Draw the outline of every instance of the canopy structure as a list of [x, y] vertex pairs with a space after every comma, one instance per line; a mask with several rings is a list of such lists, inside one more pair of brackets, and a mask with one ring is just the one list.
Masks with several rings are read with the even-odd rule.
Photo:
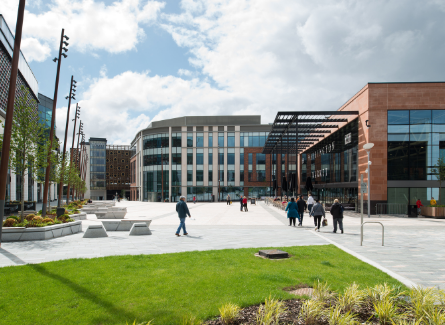
[[[262, 152], [263, 154], [292, 154], [296, 154], [295, 160], [295, 164], [298, 165], [298, 158], [299, 154], [318, 142], [338, 129], [340, 124], [346, 123], [349, 121], [348, 117], [359, 115], [359, 111], [316, 111], [314, 112], [278, 112], [272, 126]], [[275, 196], [277, 194], [276, 190], [281, 187], [281, 194], [286, 193], [292, 195], [299, 193], [298, 189], [299, 185], [297, 171], [290, 171], [287, 167], [288, 173], [287, 177], [281, 172], [281, 168], [277, 169], [275, 165], [278, 163], [278, 156], [276, 161], [272, 161], [272, 155], [271, 156], [270, 187], [274, 190]], [[306, 181], [311, 185], [306, 185], [307, 188], [312, 186], [310, 176]], [[289, 165], [289, 158], [287, 162]]]
[[355, 116], [360, 113], [357, 111], [315, 111], [311, 112], [278, 112], [274, 121], [263, 149], [263, 154], [280, 153], [298, 153], [302, 152], [334, 131], [339, 128], [340, 123], [348, 122], [348, 116]]

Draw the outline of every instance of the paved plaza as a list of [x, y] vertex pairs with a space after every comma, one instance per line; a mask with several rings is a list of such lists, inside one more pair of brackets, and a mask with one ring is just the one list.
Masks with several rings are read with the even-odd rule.
[[[413, 219], [392, 217], [370, 219], [385, 224], [385, 246], [381, 247], [381, 227], [376, 224], [365, 225], [364, 245], [360, 247], [360, 219], [357, 214], [350, 213], [344, 218], [345, 234], [332, 234], [332, 218], [328, 216], [329, 226], [321, 229], [319, 233], [314, 232], [313, 219], [306, 214], [303, 221], [304, 227], [289, 227], [285, 212], [261, 202], [256, 205], [249, 205], [249, 212], [240, 212], [239, 203], [235, 202], [229, 206], [224, 203], [188, 203], [192, 218], [186, 221], [188, 236], [177, 237], [174, 235], [179, 222], [173, 203], [153, 203], [124, 201], [115, 205], [127, 207], [126, 219], [153, 219], [150, 228], [154, 234], [150, 236], [129, 236], [127, 232], [108, 232], [109, 238], [82, 238], [83, 232], [76, 234], [44, 241], [15, 242], [3, 243], [0, 252], [0, 267], [52, 261], [73, 258], [87, 258], [129, 254], [157, 254], [201, 250], [227, 249], [257, 247], [275, 247], [334, 244], [357, 257], [378, 267], [409, 285], [414, 283], [423, 285], [445, 288], [445, 255], [442, 250], [445, 245], [445, 220], [417, 218]], [[84, 232], [90, 224], [100, 224], [95, 215], [88, 215], [88, 219], [82, 222]]]

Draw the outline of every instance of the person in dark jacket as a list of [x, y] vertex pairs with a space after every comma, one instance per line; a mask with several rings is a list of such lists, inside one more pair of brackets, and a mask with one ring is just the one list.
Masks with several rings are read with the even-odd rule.
[[311, 214], [314, 218], [316, 220], [317, 226], [315, 227], [315, 231], [320, 231], [321, 220], [322, 216], [325, 217], [325, 212], [322, 205], [319, 203], [319, 199], [317, 199], [311, 211]]
[[240, 205], [240, 211], [243, 212], [243, 198], [244, 197], [240, 196], [240, 201], [239, 199]]
[[304, 212], [305, 211], [307, 207], [306, 203], [303, 199], [303, 196], [300, 196], [299, 200], [297, 202], [299, 217], [299, 222], [298, 226], [302, 226], [302, 224]]
[[177, 230], [175, 235], [179, 237], [181, 228], [183, 229], [183, 235], [188, 235], [185, 225], [185, 220], [187, 216], [188, 215], [191, 219], [191, 216], [189, 210], [185, 201], [185, 197], [181, 196], [179, 201], [176, 206], [176, 210], [178, 214], [178, 216], [180, 220], [180, 224]]
[[341, 231], [342, 234], [343, 232], [343, 222], [342, 224], [343, 218], [343, 208], [339, 203], [338, 199], [335, 199], [334, 202], [335, 203], [331, 206], [330, 213], [333, 217], [333, 224], [334, 228], [333, 232], [336, 233], [337, 231], [337, 222], [339, 227], [339, 228]]
[[298, 207], [297, 203], [296, 203], [294, 198], [291, 198], [291, 200], [287, 205], [285, 209], [286, 212], [287, 210], [287, 217], [289, 220], [289, 226], [292, 226], [293, 223], [294, 228], [296, 223], [296, 218], [299, 218]]

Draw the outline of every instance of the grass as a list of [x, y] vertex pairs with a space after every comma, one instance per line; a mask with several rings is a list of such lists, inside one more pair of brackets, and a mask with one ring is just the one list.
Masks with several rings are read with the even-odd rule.
[[118, 256], [90, 259], [73, 259], [39, 264], [0, 268], [0, 320], [5, 324], [121, 324], [154, 320], [153, 325], [168, 324], [181, 324], [185, 316], [203, 320], [219, 314], [218, 308], [230, 302], [243, 307], [263, 302], [269, 296], [279, 299], [290, 299], [295, 297], [281, 289], [301, 283], [313, 283], [318, 280], [328, 282], [332, 290], [340, 292], [354, 281], [362, 286], [372, 286], [386, 282], [391, 285], [401, 285], [395, 279], [331, 245], [322, 246], [290, 247], [280, 248], [293, 256], [285, 260], [267, 260], [253, 256], [259, 249], [245, 249], [191, 252], [156, 255]]

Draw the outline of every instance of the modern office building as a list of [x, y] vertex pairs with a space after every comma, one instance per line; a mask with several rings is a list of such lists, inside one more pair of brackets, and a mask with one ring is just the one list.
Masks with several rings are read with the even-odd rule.
[[[439, 200], [439, 183], [433, 170], [440, 157], [445, 158], [445, 82], [420, 82], [416, 83], [369, 83], [337, 110], [344, 113], [354, 112], [358, 114], [345, 115], [348, 122], [326, 123], [336, 126], [336, 130], [301, 151], [299, 156], [300, 190], [303, 194], [307, 193], [304, 187], [307, 177], [311, 177], [314, 188], [312, 192], [326, 202], [332, 202], [336, 197], [342, 202], [358, 203], [361, 193], [360, 176], [367, 182], [369, 175], [366, 171], [368, 164], [367, 152], [362, 148], [365, 143], [373, 143], [374, 147], [370, 151], [370, 190], [371, 212], [374, 213], [379, 204], [398, 204], [406, 206], [415, 204], [418, 198], [425, 203], [433, 197]], [[445, 204], [445, 191], [441, 191], [441, 204]], [[368, 194], [364, 193], [365, 207]], [[331, 119], [339, 117], [331, 115]]]
[[153, 122], [145, 129], [138, 132], [131, 144], [131, 200], [149, 201], [176, 200], [182, 195], [186, 196], [189, 201], [195, 196], [198, 201], [204, 201], [225, 200], [228, 194], [234, 200], [241, 195], [260, 197], [271, 194], [271, 175], [270, 171], [271, 161], [261, 152], [269, 131], [270, 125], [261, 124], [261, 117], [257, 115], [250, 116], [188, 116]]
[[85, 143], [88, 165], [86, 169], [86, 176], [85, 180], [87, 187], [87, 191], [84, 198], [90, 198], [93, 200], [111, 200], [117, 194], [121, 197], [130, 197], [130, 145], [107, 145], [107, 138], [91, 138]]
[[[6, 115], [7, 101], [9, 90], [10, 75], [12, 66], [12, 59], [14, 43], [14, 37], [3, 16], [0, 13], [0, 119], [3, 123]], [[38, 93], [38, 83], [22, 52], [20, 52], [17, 81], [16, 98], [24, 95], [21, 87], [25, 87], [28, 91], [29, 104], [35, 107], [36, 111], [39, 110], [39, 117], [42, 111], [41, 108], [46, 107], [46, 99], [39, 104], [42, 95]], [[18, 200], [21, 196], [21, 178], [12, 171], [9, 171], [7, 186], [6, 200]], [[24, 198], [31, 201], [36, 200], [41, 201], [40, 188], [39, 184], [32, 179], [31, 175], [25, 176], [24, 192]], [[54, 184], [51, 192], [53, 200], [56, 186], [55, 188]], [[0, 132], [4, 132], [1, 127]]]

